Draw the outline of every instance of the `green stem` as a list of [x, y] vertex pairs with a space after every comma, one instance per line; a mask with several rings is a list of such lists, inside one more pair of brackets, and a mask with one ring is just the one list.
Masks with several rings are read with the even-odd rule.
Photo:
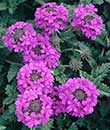
[[60, 65], [63, 67], [67, 67], [67, 68], [71, 66], [69, 65]]
[[6, 60], [4, 61], [10, 64], [13, 64], [19, 66], [23, 66], [23, 64], [17, 63], [12, 61]]
[[105, 49], [103, 48], [101, 53], [101, 57], [103, 57]]
[[35, 1], [42, 5], [44, 4], [44, 0], [38, 1], [40, 0], [37, 0]]
[[61, 51], [62, 52], [74, 51], [73, 50], [72, 48], [68, 48]]

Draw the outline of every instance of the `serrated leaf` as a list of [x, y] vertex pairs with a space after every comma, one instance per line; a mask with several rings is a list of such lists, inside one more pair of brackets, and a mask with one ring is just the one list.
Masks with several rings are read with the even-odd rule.
[[7, 99], [6, 97], [3, 103], [7, 105], [11, 104], [16, 98], [17, 96], [16, 86], [12, 84], [11, 85], [7, 85], [5, 89], [7, 91], [5, 92], [7, 95]]
[[54, 119], [50, 119], [48, 123], [44, 125], [42, 125], [37, 129], [40, 130], [51, 130], [53, 126], [53, 123]]
[[21, 130], [30, 130], [28, 127], [24, 126], [23, 126]]
[[104, 101], [100, 102], [100, 109], [99, 110], [102, 117], [108, 116], [106, 115], [109, 113], [109, 109], [108, 102], [107, 101]]
[[8, 121], [10, 121], [14, 120], [15, 116], [15, 112], [11, 113], [10, 112], [8, 109], [7, 111], [6, 111], [1, 115], [0, 116], [0, 124], [4, 124]]
[[110, 3], [110, 0], [104, 0], [109, 3]]
[[78, 130], [78, 128], [74, 122], [72, 124], [68, 129], [69, 130]]
[[0, 124], [0, 130], [5, 130], [7, 128], [5, 126], [1, 126]]
[[80, 76], [88, 79], [92, 81], [93, 81], [93, 79], [92, 75], [91, 75], [87, 73], [88, 72], [80, 71]]
[[19, 69], [19, 67], [13, 64], [12, 65], [11, 64], [7, 75], [8, 81], [9, 82], [15, 77]]
[[15, 112], [15, 104], [11, 104], [9, 107], [9, 112], [11, 113]]
[[59, 82], [61, 84], [65, 83], [67, 79], [66, 75], [64, 74], [65, 68], [65, 66], [64, 68], [61, 64], [59, 67], [53, 70], [53, 74], [55, 77], [57, 82]]
[[84, 77], [92, 81], [92, 83], [93, 81], [95, 85], [99, 87], [100, 87], [101, 83], [102, 80], [103, 82], [103, 80], [107, 75], [110, 69], [110, 63], [104, 63], [100, 66], [97, 66], [97, 68], [92, 69], [91, 74], [86, 73], [88, 72], [80, 71], [80, 76], [83, 77]]
[[3, 65], [0, 65], [0, 73], [2, 71]]
[[102, 84], [97, 88], [100, 90], [101, 96], [105, 96], [109, 97], [109, 93], [110, 89], [109, 86], [106, 85], [106, 84]]
[[38, 0], [36, 0], [34, 1], [42, 5], [43, 4], [46, 2], [43, 0], [38, 1], [40, 0]]
[[63, 115], [61, 114], [60, 113], [58, 117], [56, 117], [56, 124], [57, 124], [59, 129], [62, 129], [64, 124], [63, 123]]
[[100, 5], [103, 4], [104, 1], [102, 0], [93, 0], [93, 3], [96, 4]]
[[107, 51], [106, 54], [106, 58], [109, 62], [110, 60], [110, 51]]
[[90, 4], [92, 0], [80, 0], [81, 3], [86, 4]]
[[[101, 82], [103, 79], [104, 78], [106, 77], [109, 71], [110, 67], [110, 63], [104, 63], [100, 66], [97, 66], [97, 68], [94, 68], [91, 73], [92, 77], [94, 77], [94, 82], [98, 83], [96, 82], [99, 81]], [[96, 81], [95, 82], [95, 80], [96, 80]]]
[[8, 9], [7, 8], [6, 2], [0, 2], [0, 11]]
[[87, 120], [84, 118], [79, 118], [76, 122], [77, 125], [81, 127], [86, 127], [87, 125]]

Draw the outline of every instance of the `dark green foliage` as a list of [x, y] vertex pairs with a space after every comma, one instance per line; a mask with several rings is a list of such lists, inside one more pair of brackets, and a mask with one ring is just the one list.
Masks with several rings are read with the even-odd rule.
[[[66, 30], [61, 32], [57, 32], [52, 38], [52, 44], [61, 52], [61, 56], [58, 68], [51, 70], [55, 78], [55, 86], [57, 85], [64, 84], [68, 78], [73, 77], [84, 77], [92, 81], [97, 87], [100, 91], [100, 96], [98, 101], [98, 105], [95, 107], [95, 111], [90, 115], [83, 118], [74, 118], [67, 114], [61, 114], [51, 119], [46, 125], [42, 125], [34, 130], [110, 130], [110, 92], [109, 94], [110, 88], [110, 33], [110, 25], [109, 21], [110, 17], [110, 0], [57, 0], [56, 2], [59, 4], [63, 3], [68, 9], [70, 13], [69, 16], [69, 22], [70, 24], [72, 19], [73, 13], [73, 9], [81, 2], [85, 4], [90, 4], [90, 3], [94, 4], [99, 10], [99, 14], [103, 19], [103, 31], [101, 35], [97, 37], [96, 41], [92, 41], [89, 39], [85, 38], [81, 32], [75, 32], [71, 26]], [[35, 9], [43, 4], [43, 3], [51, 1], [56, 1], [54, 0], [0, 0], [0, 130], [30, 130], [21, 123], [18, 123], [16, 118], [15, 111], [15, 101], [18, 94], [16, 80], [16, 75], [23, 63], [21, 54], [14, 53], [9, 51], [4, 45], [2, 40], [2, 36], [3, 36], [8, 26], [18, 21], [27, 21], [33, 23]], [[75, 59], [81, 63], [81, 67], [78, 68], [77, 71], [74, 71], [74, 68], [70, 67], [70, 62], [74, 60]]]

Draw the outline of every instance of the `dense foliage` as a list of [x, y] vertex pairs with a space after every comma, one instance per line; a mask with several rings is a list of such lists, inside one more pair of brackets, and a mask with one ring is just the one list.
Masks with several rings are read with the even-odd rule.
[[[97, 106], [95, 107], [95, 111], [91, 114], [82, 118], [76, 118], [71, 116], [67, 114], [62, 113], [50, 119], [50, 120], [46, 125], [42, 125], [34, 129], [39, 130], [97, 130], [110, 130], [110, 100], [109, 96], [110, 88], [110, 57], [109, 59], [110, 53], [110, 25], [109, 21], [110, 17], [110, 0], [57, 0], [57, 5], [62, 3], [68, 8], [69, 12], [69, 22], [71, 23], [73, 15], [73, 11], [75, 7], [77, 7], [79, 3], [88, 4], [93, 3], [98, 9], [98, 15], [100, 15], [103, 20], [103, 25], [102, 34], [98, 36], [94, 41], [85, 37], [82, 33], [78, 31], [74, 31], [70, 26], [67, 30], [63, 31], [59, 31], [52, 36], [51, 38], [53, 45], [60, 51], [61, 55], [58, 67], [51, 70], [55, 78], [55, 85], [60, 85], [66, 83], [67, 79], [71, 77], [84, 77], [88, 79], [94, 83], [100, 91], [100, 95]], [[15, 101], [17, 97], [18, 93], [16, 80], [16, 76], [19, 70], [23, 65], [23, 59], [22, 55], [14, 52], [9, 51], [4, 45], [3, 40], [2, 42], [2, 37], [6, 31], [7, 27], [8, 27], [18, 21], [23, 21], [35, 24], [34, 23], [34, 15], [36, 8], [41, 6], [44, 2], [49, 2], [49, 0], [6, 0], [1, 0], [0, 3], [0, 130], [28, 130], [28, 127], [27, 127], [21, 123], [17, 122], [17, 118], [15, 114]], [[56, 0], [50, 0], [51, 2]]]

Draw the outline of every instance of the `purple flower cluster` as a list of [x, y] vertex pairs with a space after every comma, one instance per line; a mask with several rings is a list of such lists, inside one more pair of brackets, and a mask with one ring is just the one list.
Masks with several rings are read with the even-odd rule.
[[84, 78], [72, 78], [74, 79], [70, 79], [65, 83], [67, 84], [61, 85], [59, 86], [57, 90], [57, 97], [59, 97], [55, 100], [58, 101], [57, 99], [59, 99], [59, 104], [61, 105], [60, 108], [62, 109], [57, 109], [60, 111], [56, 111], [56, 114], [58, 114], [58, 112], [66, 112], [73, 116], [78, 117], [84, 117], [84, 116], [89, 114], [93, 112], [94, 110], [94, 105], [95, 107], [97, 103], [97, 99], [99, 95], [99, 90], [97, 90], [95, 85], [91, 82], [88, 80]]
[[19, 94], [17, 99], [16, 102], [16, 112], [18, 119], [18, 121], [25, 123], [24, 124], [30, 128], [35, 127], [41, 124], [46, 124], [48, 121], [53, 112], [52, 107], [52, 99], [46, 95], [44, 93], [43, 95], [39, 94], [37, 90], [31, 89], [25, 89], [27, 90], [23, 93], [25, 94]]
[[44, 93], [48, 94], [50, 90], [52, 85], [53, 85], [54, 79], [52, 74], [51, 73], [50, 69], [49, 69], [45, 66], [43, 62], [38, 62], [40, 63], [33, 62], [35, 63], [25, 64], [19, 71], [17, 77], [18, 86], [18, 90], [22, 93], [24, 93], [27, 88], [33, 88], [39, 91], [39, 93], [42, 93], [40, 94]]
[[49, 37], [47, 35], [43, 35], [37, 34], [34, 40], [33, 39], [33, 43], [32, 45], [28, 47], [29, 46], [25, 47], [25, 49], [23, 55], [23, 56], [25, 63], [30, 63], [34, 61], [41, 62], [39, 61], [43, 61], [46, 65], [47, 67], [51, 68], [55, 68], [57, 65], [57, 61], [58, 61], [60, 57], [60, 53], [51, 45]]
[[12, 50], [16, 52], [22, 52], [24, 61], [25, 63], [38, 62], [42, 61], [47, 67], [52, 68], [53, 68], [57, 67], [58, 64], [57, 63], [60, 57], [60, 53], [57, 50], [57, 49], [52, 46], [50, 40], [49, 36], [46, 33], [45, 35], [37, 34], [33, 28], [32, 24], [27, 23], [23, 22], [16, 22], [16, 23], [12, 25], [8, 28], [6, 33], [3, 37], [3, 40], [6, 46], [9, 50]]
[[35, 23], [38, 28], [44, 29], [44, 31], [50, 35], [54, 33], [55, 31], [60, 30], [65, 30], [63, 29], [67, 28], [67, 23], [69, 18], [68, 15], [68, 10], [62, 5], [58, 5], [54, 2], [49, 2], [51, 3], [46, 3], [41, 7], [36, 9], [35, 16]]
[[72, 26], [79, 30], [83, 32], [87, 38], [92, 38], [90, 39], [95, 40], [97, 35], [100, 35], [101, 34], [102, 26], [102, 21], [101, 17], [99, 17], [96, 13], [98, 12], [97, 8], [93, 7], [95, 6], [91, 4], [84, 6], [83, 4], [79, 4], [77, 8], [75, 8], [74, 13], [72, 24]]
[[[15, 52], [22, 52], [25, 65], [22, 66], [17, 75], [17, 83], [18, 89], [20, 93], [16, 101], [16, 114], [18, 118], [18, 121], [22, 122], [30, 128], [39, 126], [38, 125], [47, 123], [50, 117], [57, 115], [62, 112], [66, 112], [73, 116], [78, 117], [82, 117], [93, 112], [94, 108], [97, 103], [97, 99], [99, 92], [94, 84], [88, 80], [83, 78], [78, 78], [70, 79], [63, 85], [57, 86], [59, 87], [54, 87], [54, 78], [52, 74], [51, 69], [57, 67], [58, 65], [57, 63], [60, 57], [60, 53], [53, 47], [50, 41], [50, 34], [52, 34], [59, 29], [62, 30], [67, 27], [68, 15], [68, 10], [62, 5], [58, 5], [54, 2], [44, 4], [41, 8], [37, 8], [35, 15], [35, 23], [37, 27], [44, 29], [45, 33], [41, 34], [36, 33], [36, 32], [31, 24], [23, 22], [17, 22], [9, 27], [6, 33], [3, 37], [3, 40], [7, 48]], [[95, 39], [97, 35], [101, 33], [102, 22], [100, 16], [94, 15], [98, 10], [92, 5], [88, 5], [85, 7], [81, 4], [75, 10], [75, 14], [74, 19], [72, 25], [78, 29], [85, 33], [86, 36]]]
[[22, 52], [24, 51], [24, 47], [26, 46], [30, 46], [32, 44], [33, 38], [33, 36], [34, 38], [36, 34], [33, 28], [33, 25], [28, 23], [23, 22], [21, 21], [22, 22], [17, 22], [9, 27], [7, 30], [6, 34], [3, 36], [3, 40], [5, 45], [8, 49], [12, 51], [12, 50], [16, 52]]

